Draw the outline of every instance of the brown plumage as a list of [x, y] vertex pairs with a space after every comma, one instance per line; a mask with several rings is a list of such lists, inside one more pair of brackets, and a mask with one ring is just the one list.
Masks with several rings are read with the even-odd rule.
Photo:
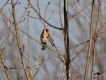
[[49, 41], [50, 36], [49, 35], [47, 27], [46, 29], [43, 29], [43, 30], [40, 37], [41, 41], [41, 43], [45, 45], [42, 45], [42, 47], [41, 51], [42, 50], [45, 50], [46, 47], [44, 46], [46, 46], [48, 41]]

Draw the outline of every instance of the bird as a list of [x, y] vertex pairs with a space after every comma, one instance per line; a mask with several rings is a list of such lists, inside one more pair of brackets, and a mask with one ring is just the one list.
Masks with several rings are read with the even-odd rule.
[[41, 43], [43, 44], [41, 50], [45, 50], [46, 48], [46, 46], [50, 38], [49, 32], [47, 28], [43, 29], [43, 30], [40, 37]]

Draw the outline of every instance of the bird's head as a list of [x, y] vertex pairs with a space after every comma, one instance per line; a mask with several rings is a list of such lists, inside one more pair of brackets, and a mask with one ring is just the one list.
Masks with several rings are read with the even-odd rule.
[[48, 33], [48, 29], [46, 27], [43, 31], [44, 33]]

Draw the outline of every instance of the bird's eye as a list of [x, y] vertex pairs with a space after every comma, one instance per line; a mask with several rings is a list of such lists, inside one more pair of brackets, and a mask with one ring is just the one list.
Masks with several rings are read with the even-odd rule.
[[46, 32], [48, 32], [48, 29], [46, 29]]

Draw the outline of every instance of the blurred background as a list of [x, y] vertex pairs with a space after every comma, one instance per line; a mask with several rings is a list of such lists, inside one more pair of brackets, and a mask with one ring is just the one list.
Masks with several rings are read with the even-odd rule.
[[[30, 38], [25, 34], [20, 31], [18, 31], [18, 32], [20, 36], [21, 47], [25, 57], [28, 58], [28, 55], [30, 55], [30, 64], [36, 65], [32, 68], [32, 75], [33, 75], [37, 72], [35, 76], [34, 75], [34, 80], [60, 80], [62, 79], [65, 72], [65, 67], [63, 63], [58, 57], [57, 53], [54, 52], [48, 49], [44, 51], [41, 50], [42, 46], [35, 41]], [[91, 4], [86, 8], [84, 10], [69, 21], [69, 31], [70, 51], [70, 59], [74, 58], [77, 53], [81, 52], [75, 59], [72, 63], [72, 73], [73, 80], [83, 80], [85, 70], [83, 68], [86, 64], [86, 60], [88, 48], [88, 44], [85, 48], [84, 46], [88, 43], [86, 41], [89, 40], [91, 15], [91, 11], [92, 7]], [[3, 19], [3, 15], [1, 13], [0, 18], [0, 50], [3, 51], [4, 58], [6, 62], [6, 66], [9, 68], [19, 67], [22, 66], [19, 52], [17, 46], [17, 41], [15, 37], [10, 31], [5, 23]], [[38, 0], [39, 2], [40, 14], [44, 19], [44, 15], [46, 20], [51, 24], [59, 28], [65, 27], [64, 26], [64, 1], [62, 0], [51, 0]], [[106, 40], [105, 42], [106, 37], [105, 28], [106, 30], [105, 24], [106, 22], [106, 8], [105, 10], [106, 5], [106, 1], [102, 0], [101, 9], [101, 15], [99, 24], [98, 29], [100, 29], [99, 33], [102, 33], [98, 36], [97, 40], [96, 49], [96, 59], [98, 56], [98, 58], [95, 62], [94, 73], [99, 72], [102, 74], [106, 71], [106, 62], [105, 64], [106, 56], [106, 49], [105, 51], [106, 44]], [[29, 8], [25, 14], [23, 20], [18, 26], [20, 29], [27, 33], [27, 31], [31, 37], [32, 35], [32, 37], [40, 42], [40, 35], [42, 31], [44, 28], [44, 26], [41, 20], [37, 19], [34, 19], [39, 18], [38, 14], [31, 8]], [[50, 35], [51, 35], [55, 45], [59, 51], [63, 53], [65, 52], [64, 45], [64, 38], [63, 31], [54, 28], [45, 23], [46, 26], [49, 30]], [[68, 0], [68, 17], [72, 16], [93, 1], [91, 0]], [[17, 22], [19, 21], [25, 11], [26, 8], [28, 4], [28, 0], [18, 0], [19, 4], [16, 5], [15, 8]], [[12, 80], [26, 80], [26, 78], [25, 73], [23, 69], [8, 69], [9, 73]], [[0, 7], [5, 15], [5, 16], [10, 19], [13, 23], [13, 17], [9, 18], [11, 16], [11, 9], [12, 11], [11, 4], [11, 0], [9, 0], [8, 4], [4, 5], [7, 1], [8, 0], [1, 0], [0, 3]], [[95, 28], [97, 19], [98, 11], [98, 1], [96, 0], [95, 3], [95, 12], [93, 30], [94, 32]], [[0, 63], [1, 70], [0, 71], [0, 79], [3, 80], [7, 80], [7, 78], [5, 74], [2, 69], [2, 64]], [[39, 9], [37, 9], [37, 0], [32, 0], [31, 1], [32, 6], [33, 5], [35, 9], [39, 11]], [[8, 26], [12, 28], [11, 29], [14, 33], [15, 31], [15, 27], [10, 23], [8, 23]], [[90, 62], [89, 71], [91, 71], [92, 63], [92, 55], [91, 53]], [[86, 43], [74, 48], [72, 47], [79, 44], [85, 42], [86, 42]], [[29, 67], [29, 63], [28, 62], [25, 58], [26, 66]], [[30, 16], [33, 16], [29, 17], [29, 23], [28, 20], [28, 11], [30, 11]], [[102, 76], [101, 80], [105, 80], [106, 79], [105, 75], [103, 76]], [[44, 59], [44, 63], [41, 65], [40, 70], [39, 67], [39, 63], [40, 65]], [[48, 43], [48, 46], [52, 48], [52, 44]], [[89, 77], [89, 79], [87, 80], [90, 80], [90, 73], [88, 73]], [[61, 22], [60, 19], [60, 15], [61, 13]], [[93, 48], [95, 46], [92, 46], [92, 50]], [[14, 0], [15, 3], [17, 0]], [[38, 72], [36, 71], [39, 69], [39, 71]], [[45, 12], [46, 12], [46, 16], [45, 16]], [[103, 23], [104, 25], [102, 28]], [[48, 4], [50, 2], [49, 6]], [[47, 6], [47, 4], [48, 5], [48, 9]], [[36, 17], [34, 18], [32, 18], [32, 17]], [[77, 79], [75, 78], [78, 77]], [[60, 8], [60, 12], [59, 11]]]

